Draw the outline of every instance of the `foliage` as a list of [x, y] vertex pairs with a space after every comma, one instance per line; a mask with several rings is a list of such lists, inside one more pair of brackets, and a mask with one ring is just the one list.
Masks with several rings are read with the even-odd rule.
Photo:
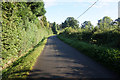
[[101, 22], [105, 24], [102, 26], [104, 26], [103, 30], [101, 27], [100, 29], [100, 25], [98, 21], [98, 25], [94, 27], [93, 26], [90, 21], [86, 21], [82, 24], [81, 28], [77, 29], [71, 28], [65, 28], [63, 33], [61, 33], [67, 36], [65, 37], [72, 38], [78, 40], [87, 42], [93, 44], [101, 45], [113, 48], [120, 49], [120, 43], [119, 45], [120, 40], [119, 42], [120, 36], [120, 29], [118, 25], [109, 24], [112, 22], [112, 19], [108, 17], [104, 17], [102, 21], [104, 22]]
[[54, 22], [52, 26], [52, 30], [54, 34], [57, 34], [57, 26], [55, 22]]
[[81, 27], [82, 29], [91, 30], [93, 29], [93, 26], [90, 21], [85, 21], [82, 25]]
[[49, 27], [46, 16], [43, 16], [41, 20], [42, 20], [43, 24], [45, 27]]
[[44, 4], [42, 0], [41, 2], [28, 2], [27, 5], [30, 6], [31, 10], [33, 13], [34, 14], [38, 17], [39, 16], [41, 16], [45, 14], [46, 12], [44, 8]]
[[39, 56], [43, 49], [47, 41], [48, 40], [44, 38], [44, 39], [35, 46], [34, 47], [33, 49], [29, 51], [26, 55], [22, 57], [17, 60], [11, 65], [5, 69], [4, 68], [3, 72], [2, 76], [3, 74], [2, 79], [3, 80], [10, 80], [10, 79], [14, 80], [18, 79], [22, 80], [26, 80], [25, 79], [31, 70], [33, 65], [34, 65], [38, 56]]
[[108, 27], [110, 29], [112, 27], [111, 24], [113, 20], [109, 17], [108, 16], [104, 16], [106, 17], [103, 17], [103, 19], [98, 20], [98, 25], [101, 30], [106, 30]]
[[118, 72], [119, 74], [120, 72], [119, 73], [120, 69], [120, 51], [115, 49], [104, 47], [90, 44], [82, 41], [76, 40], [72, 38], [66, 38], [66, 36], [62, 34], [58, 35], [58, 38], [65, 42], [73, 47], [77, 49], [81, 52], [82, 52], [93, 59], [94, 59], [100, 63], [106, 66], [114, 71]]
[[79, 28], [79, 25], [77, 20], [72, 17], [68, 17], [64, 22], [63, 24], [62, 22], [62, 28], [71, 27], [75, 29]]
[[96, 28], [95, 28], [91, 31], [85, 31], [80, 29], [76, 30], [71, 28], [66, 28], [62, 34], [65, 35], [67, 36], [65, 37], [72, 38], [78, 40], [87, 42], [93, 44], [101, 45], [114, 48], [119, 49], [120, 49], [120, 43], [119, 38], [120, 40], [120, 34], [119, 30], [116, 29], [114, 30], [103, 32], [98, 32], [100, 31], [94, 32]]
[[69, 27], [65, 28], [63, 32], [60, 33], [58, 37], [65, 42], [76, 48], [80, 51], [87, 55], [109, 67], [115, 71], [119, 73], [120, 67], [120, 32], [119, 19], [117, 19], [114, 21], [109, 17], [106, 16], [104, 17], [98, 21], [98, 25], [94, 27], [93, 26], [90, 21], [86, 21], [82, 24], [81, 28], [75, 29], [71, 27]]
[[55, 34], [58, 34], [59, 30], [61, 29], [59, 25], [57, 24], [55, 23], [57, 22], [51, 23], [49, 21], [49, 27], [52, 28], [52, 32]]
[[[34, 7], [35, 10], [41, 8], [45, 7], [44, 6], [37, 3], [38, 2], [33, 3], [21, 2], [3, 2], [2, 5], [2, 15], [3, 19], [2, 26], [2, 53], [3, 65], [2, 63], [3, 68], [4, 68], [15, 60], [24, 55], [25, 55], [25, 51], [26, 52], [31, 48], [37, 44], [46, 36], [52, 33], [51, 29], [46, 27], [46, 25], [42, 26], [40, 22], [45, 23], [47, 22], [39, 21], [37, 17], [39, 12], [38, 12], [34, 13], [31, 9], [31, 5], [35, 5], [38, 7]], [[43, 4], [42, 2], [39, 3]], [[41, 15], [43, 16], [43, 14], [40, 14]], [[40, 12], [41, 13], [42, 11]]]

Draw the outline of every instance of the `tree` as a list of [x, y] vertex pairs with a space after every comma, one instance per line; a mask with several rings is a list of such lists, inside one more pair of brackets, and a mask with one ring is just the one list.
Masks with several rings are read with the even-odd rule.
[[110, 17], [106, 16], [104, 17], [103, 18], [103, 19], [98, 20], [98, 25], [101, 30], [103, 30], [109, 28], [110, 29], [111, 28], [111, 24], [113, 21]]
[[70, 27], [69, 26], [69, 25], [68, 21], [65, 20], [63, 24], [62, 22], [62, 28]]
[[79, 23], [78, 25], [79, 22], [75, 19], [73, 18], [75, 17], [68, 17], [64, 22], [63, 24], [62, 22], [62, 28], [71, 27], [76, 29], [79, 28]]
[[41, 16], [45, 14], [46, 12], [46, 10], [45, 10], [43, 1], [39, 2], [28, 2], [27, 5], [30, 6], [31, 10], [33, 13], [34, 14], [38, 17], [39, 16]]
[[114, 20], [118, 22], [118, 26], [120, 26], [120, 18], [117, 18], [119, 19]]
[[85, 29], [92, 30], [93, 28], [93, 26], [91, 22], [90, 21], [86, 21], [82, 24], [81, 29]]
[[52, 26], [52, 30], [54, 34], [57, 34], [57, 26], [55, 22], [54, 22]]

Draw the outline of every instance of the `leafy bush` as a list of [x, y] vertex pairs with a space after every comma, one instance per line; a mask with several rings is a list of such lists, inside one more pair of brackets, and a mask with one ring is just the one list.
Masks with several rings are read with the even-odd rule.
[[32, 11], [30, 5], [35, 5], [40, 3], [43, 4], [43, 2], [28, 3], [24, 2], [3, 2], [2, 5], [2, 15], [3, 19], [2, 26], [3, 27], [2, 30], [2, 55], [3, 63], [2, 65], [4, 69], [6, 66], [7, 65], [16, 59], [17, 59], [23, 55], [25, 55], [25, 51], [26, 52], [31, 48], [32, 48], [46, 36], [52, 33], [51, 29], [45, 26], [41, 26], [40, 22], [37, 17], [39, 15], [44, 15], [42, 14], [46, 12], [44, 12], [40, 14], [37, 14], [40, 12], [35, 12], [39, 7], [43, 9], [44, 7], [44, 5], [40, 5], [36, 8], [33, 8], [36, 10]]
[[[86, 28], [84, 29], [80, 28], [76, 30], [77, 29], [70, 28], [72, 27], [66, 28], [65, 27], [64, 32], [60, 33], [58, 37], [65, 42], [69, 44], [85, 54], [89, 56], [102, 64], [103, 64], [110, 68], [119, 73], [120, 69], [120, 50], [119, 52], [120, 48], [120, 32], [119, 27], [113, 25], [113, 26], [109, 24], [111, 26], [109, 26], [105, 24], [107, 22], [104, 22], [104, 29], [100, 24], [98, 28], [97, 25], [94, 29], [90, 30], [86, 29]], [[100, 27], [102, 28], [99, 28]]]
[[59, 38], [73, 47], [75, 47], [77, 49], [81, 52], [82, 52], [88, 56], [89, 56], [102, 64], [103, 64], [108, 67], [119, 73], [120, 69], [120, 51], [115, 49], [104, 47], [95, 45], [94, 43], [94, 45], [84, 42], [76, 40], [75, 40], [72, 38], [66, 38], [66, 37], [62, 35], [58, 35], [58, 39]]
[[64, 32], [60, 33], [63, 35], [67, 38], [72, 38], [78, 40], [87, 42], [93, 44], [101, 45], [113, 48], [120, 49], [120, 40], [119, 42], [120, 38], [120, 34], [119, 30], [115, 29], [114, 30], [110, 30], [102, 32], [97, 31], [95, 32], [91, 31], [87, 31], [84, 29], [79, 30], [81, 29], [79, 29], [77, 30], [70, 27], [69, 28], [65, 28]]

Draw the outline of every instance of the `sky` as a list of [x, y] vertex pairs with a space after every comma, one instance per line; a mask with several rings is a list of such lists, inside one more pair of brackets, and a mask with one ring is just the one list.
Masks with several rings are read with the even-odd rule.
[[97, 24], [98, 20], [103, 18], [104, 16], [108, 16], [112, 18], [114, 20], [118, 18], [118, 3], [120, 0], [98, 0], [99, 1], [96, 4], [83, 15], [77, 19], [78, 15], [79, 16], [89, 7], [96, 1], [98, 1], [96, 0], [43, 0], [45, 4], [45, 8], [47, 12], [46, 12], [45, 16], [46, 16], [48, 21], [53, 22], [57, 22], [55, 23], [60, 24], [65, 21], [67, 17], [73, 17], [79, 21], [79, 24], [83, 23], [85, 21], [91, 21], [91, 23], [95, 26]]

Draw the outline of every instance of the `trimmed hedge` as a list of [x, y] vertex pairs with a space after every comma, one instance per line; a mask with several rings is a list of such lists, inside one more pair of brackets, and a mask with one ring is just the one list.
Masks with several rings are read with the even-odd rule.
[[[40, 21], [36, 15], [32, 11], [30, 5], [33, 5], [33, 3], [21, 2], [2, 2], [2, 15], [3, 19], [2, 26], [2, 62], [3, 60], [2, 64], [3, 68], [7, 67], [7, 65], [8, 65], [20, 57], [26, 54], [27, 51], [32, 48], [42, 40], [42, 39], [50, 34], [52, 34], [52, 30], [46, 26], [43, 25], [39, 22], [45, 23], [41, 21]], [[34, 4], [34, 5], [36, 4], [38, 5], [36, 1]], [[41, 8], [45, 6], [43, 5], [41, 5]], [[43, 4], [42, 1], [41, 4]], [[39, 5], [38, 7], [40, 7]]]
[[42, 39], [41, 43], [40, 41], [36, 46], [35, 45], [33, 49], [28, 52], [25, 56], [23, 56], [14, 62], [13, 64], [2, 71], [2, 80], [26, 80], [27, 76], [28, 76], [30, 71], [31, 71], [33, 66], [35, 63], [37, 58], [41, 53], [44, 48], [45, 45], [47, 41], [47, 38], [43, 38], [45, 39]]

